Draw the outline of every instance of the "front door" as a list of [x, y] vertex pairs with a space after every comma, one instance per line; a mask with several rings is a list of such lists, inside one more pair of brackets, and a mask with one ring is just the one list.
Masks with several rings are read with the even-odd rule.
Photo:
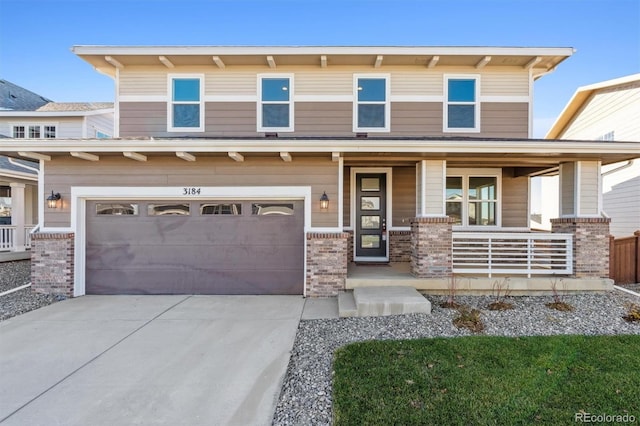
[[355, 244], [357, 260], [366, 261], [388, 261], [387, 251], [386, 212], [386, 173], [356, 173], [356, 223]]

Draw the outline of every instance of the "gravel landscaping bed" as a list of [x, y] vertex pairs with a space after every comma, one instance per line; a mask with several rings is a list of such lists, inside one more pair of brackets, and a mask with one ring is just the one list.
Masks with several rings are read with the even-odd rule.
[[[26, 288], [4, 296], [0, 296], [0, 321], [7, 319], [50, 304], [60, 300], [64, 300], [64, 296], [49, 295], [34, 293], [30, 288]], [[9, 262], [0, 263], [0, 293], [30, 283], [30, 260], [25, 261]]]
[[[446, 298], [437, 296], [429, 296], [432, 306], [432, 314], [362, 318], [351, 318], [302, 321], [298, 330], [273, 422], [274, 425], [331, 425], [332, 414], [331, 367], [334, 350], [348, 343], [366, 340], [409, 339], [428, 337], [450, 337], [472, 335], [471, 331], [456, 328], [452, 322], [458, 311], [439, 307]], [[552, 297], [511, 297], [506, 300], [514, 304], [515, 310], [491, 311], [485, 308], [494, 298], [481, 296], [457, 296], [456, 302], [482, 310], [481, 317], [486, 329], [480, 334], [510, 336], [571, 334], [597, 335], [602, 334], [640, 334], [640, 323], [629, 323], [622, 319], [631, 303], [640, 304], [640, 298], [619, 291], [609, 293], [566, 296], [563, 300], [574, 307], [575, 311], [561, 312], [549, 308], [544, 305], [553, 301]]]

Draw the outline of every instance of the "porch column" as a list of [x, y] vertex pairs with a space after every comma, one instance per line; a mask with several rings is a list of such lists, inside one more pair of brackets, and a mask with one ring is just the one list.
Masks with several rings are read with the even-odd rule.
[[410, 269], [413, 276], [420, 278], [445, 278], [450, 276], [452, 272], [452, 224], [446, 213], [445, 195], [446, 191], [446, 160], [423, 160], [416, 164], [416, 216], [411, 223], [411, 250]]
[[15, 227], [14, 244], [12, 251], [25, 251], [25, 233], [24, 229], [25, 225], [25, 184], [19, 183], [10, 183], [11, 191], [11, 200], [12, 205], [11, 212], [11, 225]]
[[560, 218], [551, 219], [553, 233], [568, 233], [573, 235], [573, 273], [575, 277], [609, 278], [609, 227], [610, 219], [603, 216], [602, 205], [602, 179], [600, 169], [600, 161], [577, 161], [560, 164], [559, 175], [560, 179], [559, 202]]

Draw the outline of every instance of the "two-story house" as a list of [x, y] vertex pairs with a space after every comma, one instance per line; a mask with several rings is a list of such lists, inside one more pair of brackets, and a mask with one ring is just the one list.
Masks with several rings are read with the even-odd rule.
[[[26, 140], [37, 139], [45, 140], [79, 138], [111, 138], [113, 134], [114, 110], [112, 103], [96, 103], [84, 102], [66, 103], [54, 102], [47, 98], [6, 80], [0, 79], [0, 138], [22, 139]], [[38, 202], [38, 163], [21, 161], [0, 156], [0, 251], [23, 251], [30, 246], [30, 231], [39, 220], [41, 209]]]
[[[601, 216], [600, 166], [639, 156], [639, 142], [600, 143], [592, 141], [532, 140], [533, 83], [574, 53], [572, 48], [451, 47], [147, 47], [75, 46], [72, 50], [101, 73], [112, 76], [116, 86], [114, 139], [35, 141], [10, 140], [0, 143], [0, 153], [38, 160], [44, 173], [43, 192], [52, 195], [34, 239], [33, 278], [35, 288], [74, 294], [157, 294], [162, 293], [331, 295], [357, 285], [376, 285], [357, 280], [361, 268], [391, 263], [398, 276], [386, 273], [385, 285], [400, 283], [435, 292], [444, 290], [453, 274], [465, 277], [461, 291], [490, 291], [496, 275], [512, 277], [511, 286], [516, 293], [548, 289], [551, 277], [565, 276], [569, 290], [600, 290], [608, 288], [608, 219]], [[561, 213], [551, 233], [529, 232], [529, 185], [530, 177], [559, 172], [561, 183]]]
[[[635, 74], [578, 88], [546, 135], [548, 139], [583, 139], [600, 140], [604, 145], [616, 140], [631, 141], [640, 141], [640, 74]], [[603, 167], [603, 210], [612, 220], [610, 226], [611, 234], [619, 238], [630, 236], [640, 229], [640, 158]]]

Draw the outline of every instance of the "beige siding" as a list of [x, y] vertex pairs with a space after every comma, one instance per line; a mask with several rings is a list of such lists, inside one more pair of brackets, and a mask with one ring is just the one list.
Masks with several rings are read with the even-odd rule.
[[443, 96], [444, 92], [443, 85], [444, 78], [442, 73], [438, 72], [430, 72], [422, 70], [417, 72], [396, 72], [391, 74], [390, 87], [391, 96]]
[[502, 227], [529, 227], [529, 223], [528, 202], [529, 198], [528, 187], [528, 177], [513, 177], [512, 169], [504, 169], [502, 179]]
[[579, 215], [596, 215], [600, 212], [598, 208], [599, 202], [599, 187], [598, 182], [600, 177], [599, 172], [598, 162], [592, 161], [582, 161], [578, 163], [579, 165], [579, 178], [580, 186], [579, 190], [580, 198], [580, 208]]
[[575, 163], [562, 163], [560, 167], [560, 195], [561, 199], [560, 212], [561, 215], [575, 215], [574, 195], [575, 179]]
[[640, 81], [629, 85], [602, 90], [593, 95], [586, 103], [576, 117], [568, 126], [560, 137], [564, 139], [578, 139], [583, 140], [596, 139], [608, 133], [614, 131], [614, 140], [627, 141], [640, 141]]
[[257, 97], [257, 73], [243, 72], [219, 73], [207, 73], [205, 76], [205, 96], [211, 96], [224, 95], [231, 96], [235, 95], [250, 96]]
[[334, 227], [338, 225], [338, 203], [331, 203], [328, 211], [320, 211], [319, 200], [324, 190], [331, 200], [338, 200], [338, 163], [329, 159], [299, 158], [290, 163], [285, 163], [281, 159], [252, 157], [247, 157], [243, 163], [237, 163], [227, 158], [198, 157], [196, 162], [188, 162], [172, 157], [149, 157], [148, 162], [137, 162], [120, 157], [102, 156], [99, 162], [95, 163], [69, 157], [55, 158], [46, 165], [45, 193], [54, 190], [61, 193], [63, 200], [63, 208], [57, 210], [45, 209], [45, 225], [53, 227], [70, 226], [70, 187], [75, 186], [169, 186], [173, 187], [196, 186], [311, 186], [312, 226], [319, 227]]
[[415, 208], [416, 217], [420, 217], [424, 215], [424, 213], [422, 210], [422, 204], [424, 196], [422, 185], [422, 181], [423, 171], [422, 162], [416, 162], [416, 178], [415, 182], [416, 192], [416, 210]]
[[120, 96], [168, 96], [168, 83], [167, 76], [169, 72], [161, 69], [157, 69], [138, 71], [130, 71], [125, 69], [120, 72], [119, 85], [118, 87]]
[[415, 167], [393, 167], [392, 174], [392, 199], [393, 221], [392, 226], [410, 226], [411, 219], [415, 217], [416, 207], [416, 172]]
[[97, 131], [109, 134], [110, 136], [114, 136], [114, 125], [113, 114], [98, 114], [100, 115], [88, 116], [87, 119], [87, 138], [93, 138], [97, 136]]
[[512, 71], [498, 71], [486, 70], [481, 73], [480, 88], [481, 96], [529, 96], [529, 74], [527, 70], [521, 69]]
[[632, 166], [603, 177], [603, 203], [604, 211], [611, 217], [610, 230], [611, 234], [619, 238], [633, 235], [635, 231], [640, 230], [640, 160], [636, 160]]
[[311, 72], [299, 73], [295, 75], [295, 95], [353, 95], [353, 72], [328, 72]]
[[426, 186], [425, 190], [426, 202], [426, 215], [440, 215], [444, 214], [443, 208], [444, 190], [445, 192], [446, 181], [444, 177], [446, 174], [446, 162], [439, 160], [426, 160]]

